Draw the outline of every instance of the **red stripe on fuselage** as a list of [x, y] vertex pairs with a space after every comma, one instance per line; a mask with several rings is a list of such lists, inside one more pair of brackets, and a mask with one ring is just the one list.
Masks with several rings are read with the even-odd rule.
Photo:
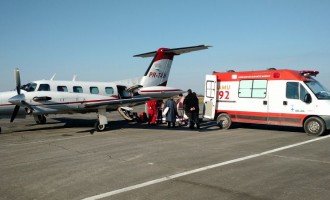
[[13, 104], [0, 104], [0, 107], [7, 106], [16, 106]]

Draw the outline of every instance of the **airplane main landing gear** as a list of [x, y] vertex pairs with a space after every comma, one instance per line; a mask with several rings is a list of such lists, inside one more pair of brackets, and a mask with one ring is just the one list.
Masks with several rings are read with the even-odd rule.
[[46, 119], [45, 115], [34, 115], [34, 118], [37, 124], [45, 124], [47, 120]]

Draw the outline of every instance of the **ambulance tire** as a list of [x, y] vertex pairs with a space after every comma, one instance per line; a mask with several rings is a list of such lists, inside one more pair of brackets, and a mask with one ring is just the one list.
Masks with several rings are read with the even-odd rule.
[[304, 123], [304, 128], [305, 132], [309, 135], [317, 136], [321, 136], [325, 131], [325, 123], [321, 118], [317, 117], [309, 117]]
[[219, 114], [216, 121], [218, 126], [222, 129], [229, 129], [232, 124], [232, 123], [231, 119], [229, 115], [225, 113], [220, 113], [222, 114]]

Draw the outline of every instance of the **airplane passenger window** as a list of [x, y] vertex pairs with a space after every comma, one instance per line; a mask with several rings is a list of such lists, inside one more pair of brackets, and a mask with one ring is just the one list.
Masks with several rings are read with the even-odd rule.
[[50, 91], [50, 87], [49, 84], [40, 84], [39, 89], [38, 87], [38, 91]]
[[81, 86], [73, 86], [73, 92], [76, 93], [83, 93], [83, 90]]
[[93, 94], [99, 94], [99, 91], [98, 87], [90, 87], [90, 93]]
[[68, 92], [68, 90], [66, 86], [57, 86], [57, 91], [62, 92]]
[[106, 87], [105, 90], [106, 94], [113, 94], [114, 92], [113, 88], [111, 87]]

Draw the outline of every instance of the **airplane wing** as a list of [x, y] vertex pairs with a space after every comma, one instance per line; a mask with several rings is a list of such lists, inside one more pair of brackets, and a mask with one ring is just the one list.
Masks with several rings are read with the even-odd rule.
[[103, 106], [107, 106], [120, 105], [122, 106], [132, 104], [138, 103], [142, 103], [147, 101], [151, 99], [150, 97], [138, 97], [134, 98], [125, 99], [111, 100], [98, 102], [88, 103], [85, 106], [85, 108], [95, 108]]
[[[179, 48], [167, 49], [162, 52], [168, 53], [172, 53], [176, 55], [179, 55], [184, 53], [188, 53], [194, 51], [202, 50], [205, 49], [209, 49], [207, 48], [212, 46], [202, 45], [197, 45], [199, 46], [195, 46]], [[154, 57], [157, 52], [158, 51], [154, 51], [152, 52], [151, 52], [135, 55], [132, 57]]]

